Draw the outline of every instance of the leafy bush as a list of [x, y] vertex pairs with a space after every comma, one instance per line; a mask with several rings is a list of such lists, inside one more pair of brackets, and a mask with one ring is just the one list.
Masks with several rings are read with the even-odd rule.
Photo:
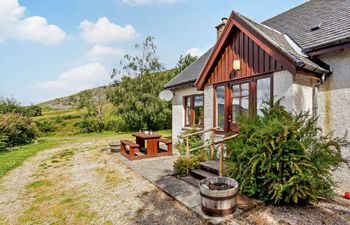
[[42, 121], [36, 121], [37, 128], [38, 128], [41, 133], [47, 133], [54, 132], [56, 129], [54, 125], [54, 122], [50, 120], [44, 120]]
[[[176, 143], [176, 147], [179, 151], [181, 155], [185, 155], [186, 153], [186, 139], [184, 139], [183, 140], [182, 135], [185, 135], [192, 134], [199, 131], [194, 128], [190, 128], [192, 129], [187, 130], [181, 135], [178, 138], [179, 141]], [[189, 148], [191, 149], [204, 145], [204, 141], [202, 139], [200, 135], [194, 135], [196, 136], [191, 136], [189, 139]]]
[[24, 108], [25, 114], [31, 117], [43, 116], [42, 115], [42, 111], [41, 107], [35, 105], [31, 105], [29, 106]]
[[[181, 176], [186, 176], [190, 170], [192, 170], [198, 168], [200, 162], [203, 162], [208, 160], [209, 159], [209, 155], [207, 149], [200, 149], [196, 151], [193, 151], [189, 154], [191, 155], [188, 161], [186, 157], [185, 158], [186, 152], [186, 140], [184, 140], [180, 135], [178, 138], [179, 140], [176, 145], [176, 148], [180, 151], [181, 157], [175, 162], [173, 167], [174, 167], [175, 172]], [[205, 143], [202, 139], [200, 135], [195, 135], [189, 138], [189, 148], [191, 149], [204, 145]], [[193, 128], [186, 131], [185, 131], [183, 135], [192, 134], [199, 131]]]
[[238, 138], [227, 143], [227, 148], [229, 153], [229, 157], [228, 161], [229, 167], [228, 175], [238, 180], [242, 192], [267, 202], [274, 202], [275, 204], [290, 203], [296, 204], [316, 201], [319, 197], [331, 194], [334, 186], [332, 179], [331, 169], [337, 167], [343, 160], [340, 153], [340, 147], [349, 145], [345, 138], [333, 138], [331, 135], [323, 136], [320, 129], [317, 126], [317, 119], [310, 116], [308, 112], [304, 112], [296, 115], [286, 111], [284, 107], [280, 105], [280, 100], [269, 109], [263, 109], [263, 116], [251, 118], [239, 118], [240, 132]]
[[193, 170], [198, 168], [199, 166], [199, 162], [197, 157], [195, 156], [190, 157], [188, 161], [187, 158], [183, 156], [182, 156], [176, 160], [173, 166], [174, 170], [178, 175], [182, 176], [186, 176], [190, 170]]
[[33, 122], [29, 117], [25, 116], [15, 113], [9, 113], [0, 115], [0, 134], [7, 137], [6, 143], [6, 147], [12, 147], [17, 145], [21, 145], [30, 143], [34, 141], [36, 137], [38, 132], [37, 128]]
[[52, 118], [53, 123], [58, 124], [63, 122], [64, 120], [62, 116], [56, 116]]
[[16, 113], [23, 114], [24, 113], [24, 109], [20, 104], [18, 101], [13, 98], [0, 98], [0, 114], [4, 114], [14, 112], [12, 113]]
[[81, 115], [63, 115], [62, 118], [63, 120], [67, 120], [81, 118]]
[[111, 119], [106, 122], [105, 130], [110, 131], [118, 132], [123, 131], [127, 128], [126, 127], [125, 122], [120, 118], [119, 117]]
[[42, 115], [42, 111], [41, 107], [33, 105], [27, 106], [28, 107], [21, 106], [21, 105], [16, 99], [12, 98], [1, 98], [0, 101], [0, 114], [12, 113], [16, 113], [31, 117], [40, 116]]
[[81, 132], [86, 133], [98, 132], [99, 130], [98, 123], [96, 119], [92, 118], [85, 118], [80, 122], [75, 125], [80, 128]]
[[0, 152], [3, 151], [7, 150], [6, 149], [6, 143], [8, 139], [4, 134], [0, 134]]

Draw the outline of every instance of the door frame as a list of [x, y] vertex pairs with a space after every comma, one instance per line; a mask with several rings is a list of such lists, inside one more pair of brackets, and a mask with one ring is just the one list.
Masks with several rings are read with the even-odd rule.
[[217, 96], [216, 89], [219, 86], [225, 86], [225, 96], [224, 111], [225, 109], [224, 116], [224, 130], [218, 131], [216, 132], [220, 134], [230, 132], [238, 133], [238, 129], [237, 131], [231, 130], [232, 122], [231, 124], [232, 114], [232, 86], [237, 84], [248, 83], [249, 85], [249, 112], [250, 116], [256, 115], [257, 111], [257, 80], [266, 78], [270, 78], [270, 92], [271, 100], [273, 100], [274, 92], [273, 93], [274, 85], [273, 73], [266, 73], [268, 74], [263, 74], [255, 76], [247, 77], [234, 80], [231, 80], [227, 82], [219, 83], [213, 85], [214, 92], [213, 111], [214, 112], [213, 117], [213, 123], [214, 121], [213, 127], [216, 127], [216, 94]]

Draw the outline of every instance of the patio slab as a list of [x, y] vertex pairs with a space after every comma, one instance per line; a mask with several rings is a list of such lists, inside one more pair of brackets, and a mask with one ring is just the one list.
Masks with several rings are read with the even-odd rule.
[[172, 156], [146, 159], [142, 160], [132, 161], [128, 160], [124, 157], [118, 153], [115, 155], [124, 163], [131, 168], [136, 172], [165, 192], [190, 209], [199, 215], [204, 219], [211, 224], [218, 224], [230, 219], [230, 223], [232, 220], [232, 216], [228, 217], [211, 217], [204, 214], [201, 209], [201, 200], [199, 190], [199, 188], [192, 185], [182, 180], [175, 177], [173, 169], [173, 164], [177, 158], [177, 156]]

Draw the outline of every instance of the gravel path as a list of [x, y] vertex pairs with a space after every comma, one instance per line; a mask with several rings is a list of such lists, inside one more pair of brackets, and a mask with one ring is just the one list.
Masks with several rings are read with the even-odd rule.
[[0, 224], [113, 224], [189, 224], [193, 225], [205, 223], [198, 216], [158, 189], [152, 184], [138, 175], [109, 153], [101, 150], [108, 142], [107, 140], [91, 141], [71, 144], [42, 152], [26, 161], [22, 166], [12, 171], [0, 181]]

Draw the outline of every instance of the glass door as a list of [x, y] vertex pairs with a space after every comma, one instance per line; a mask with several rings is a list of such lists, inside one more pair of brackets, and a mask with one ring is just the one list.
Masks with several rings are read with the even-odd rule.
[[233, 84], [231, 87], [231, 110], [229, 118], [230, 127], [230, 131], [234, 132], [238, 132], [239, 129], [237, 120], [238, 116], [249, 116], [250, 114], [251, 109], [250, 86], [250, 82], [245, 82], [247, 83]]

